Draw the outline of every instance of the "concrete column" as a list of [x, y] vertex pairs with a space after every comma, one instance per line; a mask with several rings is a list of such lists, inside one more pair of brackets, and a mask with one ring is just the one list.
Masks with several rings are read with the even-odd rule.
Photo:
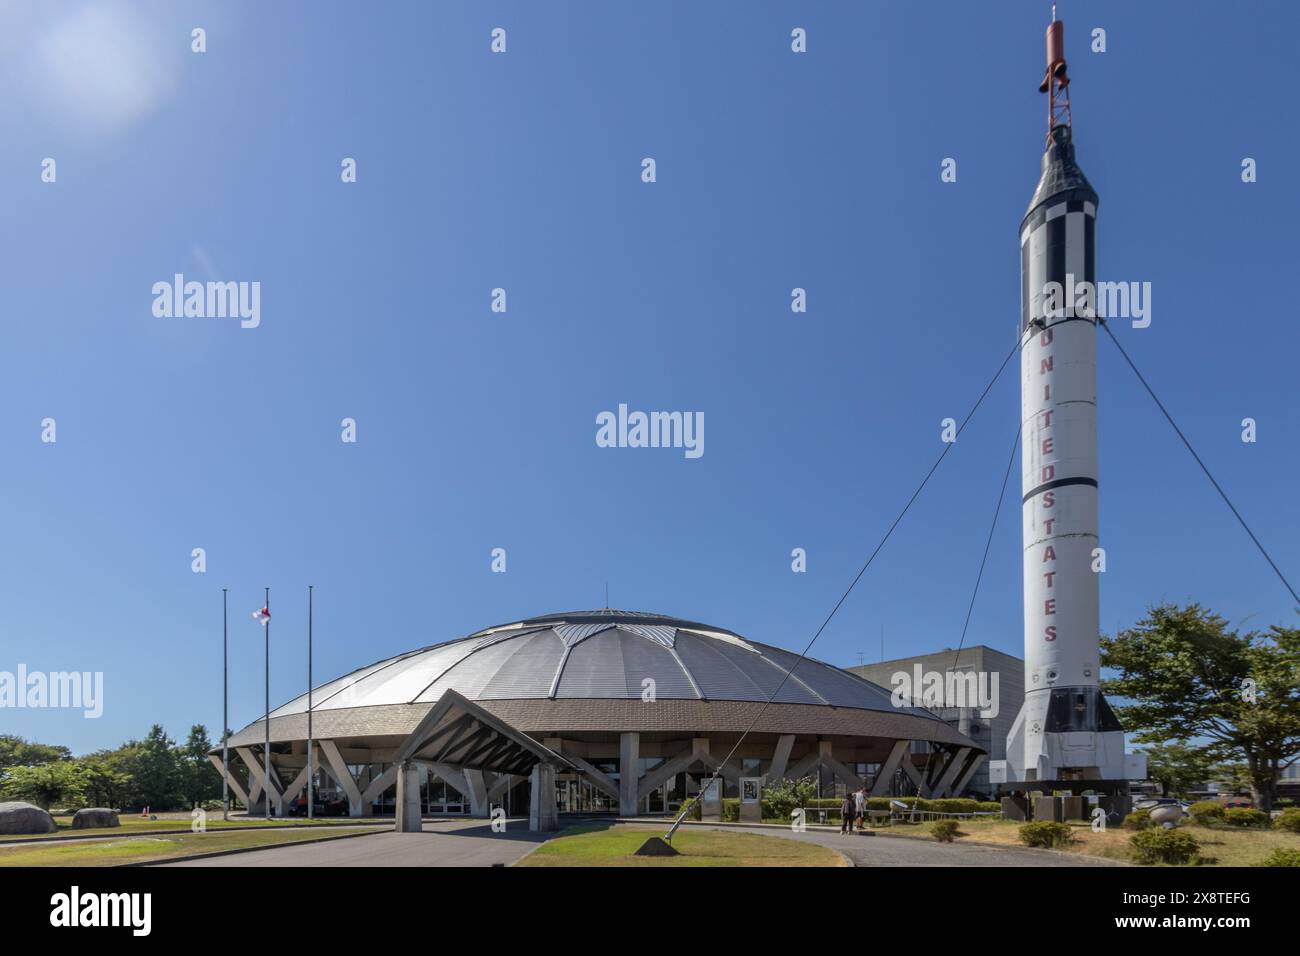
[[534, 768], [530, 776], [530, 794], [529, 831], [551, 831], [558, 828], [558, 817], [555, 800], [555, 771], [553, 767], [539, 762]]
[[959, 796], [965, 791], [976, 772], [986, 759], [986, 754], [976, 754], [968, 760], [966, 769], [962, 772], [954, 786], [952, 791], [954, 796]]
[[349, 817], [359, 817], [363, 815], [361, 793], [335, 741], [328, 739], [320, 741], [319, 746], [330, 766], [332, 775], [344, 791], [349, 803]]
[[620, 735], [620, 759], [619, 768], [620, 776], [619, 787], [620, 791], [619, 814], [624, 817], [631, 817], [639, 814], [638, 788], [640, 772], [639, 749], [639, 732], [625, 732]]
[[420, 775], [416, 767], [409, 760], [399, 766], [397, 774], [396, 795], [396, 812], [395, 831], [400, 832], [420, 832], [422, 828], [420, 790]]
[[780, 736], [777, 741], [769, 770], [764, 780], [764, 784], [778, 782], [785, 777], [789, 759], [795, 739], [795, 735], [789, 734]]
[[878, 797], [888, 795], [889, 786], [896, 771], [907, 754], [910, 741], [904, 740], [897, 740], [892, 748], [890, 754], [881, 766], [869, 795]]
[[950, 755], [933, 790], [933, 797], [944, 797], [948, 795], [949, 789], [961, 770], [965, 767], [971, 748], [967, 747], [961, 747], [954, 753]]
[[483, 770], [467, 769], [463, 771], [467, 789], [466, 793], [470, 801], [470, 814], [475, 817], [488, 817], [490, 813], [487, 796], [487, 787]]

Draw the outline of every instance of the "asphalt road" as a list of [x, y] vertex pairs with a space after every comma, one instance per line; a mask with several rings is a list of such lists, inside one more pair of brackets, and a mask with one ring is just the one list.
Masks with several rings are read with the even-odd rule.
[[278, 847], [198, 860], [178, 861], [167, 866], [220, 867], [388, 867], [477, 866], [510, 865], [550, 835], [529, 833], [526, 820], [509, 820], [505, 833], [494, 833], [484, 820], [474, 819], [465, 821], [425, 822], [422, 833], [400, 833], [388, 830], [365, 836], [298, 846]]

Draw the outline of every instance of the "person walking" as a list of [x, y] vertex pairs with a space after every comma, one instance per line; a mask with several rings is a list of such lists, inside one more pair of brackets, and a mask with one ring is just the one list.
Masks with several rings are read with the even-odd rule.
[[855, 819], [860, 833], [864, 828], [864, 821], [866, 813], [867, 803], [866, 787], [864, 785], [853, 793], [855, 808]]
[[852, 794], [846, 793], [841, 804], [841, 833], [853, 833], [853, 822], [856, 805]]

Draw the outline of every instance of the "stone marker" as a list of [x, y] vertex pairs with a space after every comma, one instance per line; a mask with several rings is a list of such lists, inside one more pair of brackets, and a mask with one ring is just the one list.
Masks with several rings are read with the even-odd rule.
[[1033, 816], [1035, 821], [1046, 821], [1063, 822], [1063, 801], [1053, 796], [1038, 796], [1033, 803]]
[[1001, 798], [1002, 819], [1014, 821], [1026, 821], [1028, 817], [1028, 799], [1022, 795], [1008, 795]]
[[1072, 795], [1061, 798], [1063, 807], [1062, 812], [1064, 820], [1082, 820], [1087, 819], [1085, 812], [1085, 802], [1083, 796]]
[[57, 828], [51, 815], [46, 811], [32, 804], [24, 802], [2, 802], [0, 806], [0, 834], [41, 834], [54, 832]]
[[121, 826], [116, 810], [104, 808], [82, 808], [75, 813], [71, 825], [73, 829], [115, 827]]

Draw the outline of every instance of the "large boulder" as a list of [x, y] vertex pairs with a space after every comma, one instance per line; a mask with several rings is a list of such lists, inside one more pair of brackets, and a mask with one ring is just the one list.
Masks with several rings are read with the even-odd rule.
[[53, 832], [57, 829], [53, 819], [48, 812], [32, 804], [24, 802], [0, 802], [0, 834], [41, 834]]
[[74, 816], [71, 825], [73, 829], [113, 827], [121, 826], [116, 810], [104, 808], [84, 808], [77, 811]]

